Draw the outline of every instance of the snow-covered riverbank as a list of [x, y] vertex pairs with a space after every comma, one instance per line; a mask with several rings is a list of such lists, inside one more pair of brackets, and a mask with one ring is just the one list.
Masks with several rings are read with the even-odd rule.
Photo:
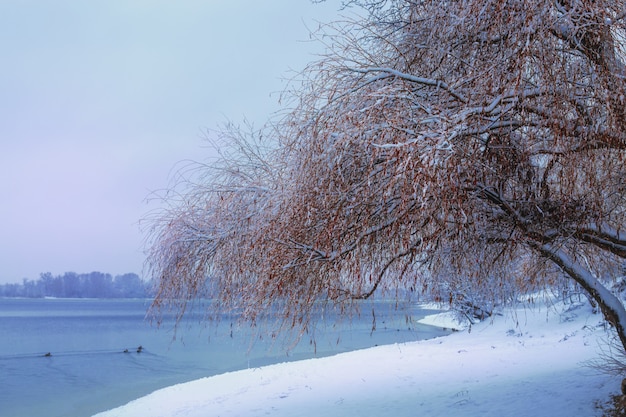
[[[146, 416], [158, 417], [255, 416], [452, 416], [593, 416], [602, 414], [596, 407], [596, 401], [603, 402], [619, 390], [620, 380], [586, 366], [585, 362], [596, 359], [610, 334], [606, 329], [599, 314], [594, 314], [586, 303], [521, 307], [508, 311], [492, 320], [474, 325], [449, 336], [430, 340], [377, 347], [324, 358], [275, 365], [224, 374], [162, 389], [119, 408], [102, 413], [97, 417], [123, 417]], [[426, 318], [434, 325], [451, 326], [450, 317], [445, 315]]]

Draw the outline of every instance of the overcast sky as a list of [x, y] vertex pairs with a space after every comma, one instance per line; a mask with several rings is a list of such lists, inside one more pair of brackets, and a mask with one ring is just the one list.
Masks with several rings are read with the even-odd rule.
[[0, 189], [0, 283], [19, 282], [24, 278], [37, 279], [42, 272], [54, 273], [99, 271], [114, 274], [143, 271], [143, 237], [137, 222], [154, 206], [145, 202], [151, 191], [165, 188], [176, 162], [187, 159], [202, 160], [208, 156], [202, 137], [207, 128], [214, 128], [227, 119], [239, 122], [245, 116], [259, 126], [278, 106], [278, 94], [290, 69], [302, 69], [323, 46], [309, 42], [308, 27], [315, 27], [317, 21], [333, 21], [338, 15], [340, 0], [314, 5], [308, 0], [167, 0], [92, 0], [28, 1], [0, 1]]

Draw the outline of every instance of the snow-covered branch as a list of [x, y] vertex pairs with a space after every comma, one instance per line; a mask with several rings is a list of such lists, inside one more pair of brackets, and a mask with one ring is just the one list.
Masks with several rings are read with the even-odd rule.
[[616, 327], [618, 335], [625, 346], [626, 344], [626, 311], [623, 304], [618, 298], [599, 282], [599, 280], [562, 249], [550, 243], [540, 245], [536, 245], [536, 249], [545, 257], [552, 261], [560, 267], [582, 287], [583, 287], [600, 306], [606, 318]]
[[575, 235], [584, 241], [593, 244], [622, 258], [626, 258], [626, 232], [616, 229], [605, 223], [601, 225], [591, 223], [576, 229]]
[[[367, 74], [374, 73], [382, 73], [382, 77], [392, 77], [401, 79], [409, 82], [438, 88], [444, 90], [463, 103], [467, 103], [468, 99], [461, 93], [452, 88], [445, 81], [417, 76], [411, 74], [405, 73], [392, 68], [376, 67], [371, 67], [369, 68], [351, 68], [350, 70], [357, 73]], [[381, 78], [380, 74], [376, 80]]]

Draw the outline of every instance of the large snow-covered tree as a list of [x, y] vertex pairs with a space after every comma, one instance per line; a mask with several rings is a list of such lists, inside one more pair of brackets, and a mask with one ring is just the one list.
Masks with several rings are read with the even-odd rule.
[[221, 308], [236, 309], [252, 322], [267, 311], [279, 312], [288, 325], [306, 327], [316, 301], [342, 302], [371, 297], [377, 290], [404, 289], [459, 303], [472, 297], [496, 300], [514, 291], [528, 291], [553, 284], [560, 275], [571, 279], [589, 293], [626, 347], [626, 312], [621, 301], [609, 289], [611, 278], [626, 259], [626, 66], [626, 4], [613, 0], [455, 0], [449, 1], [367, 0], [347, 2], [359, 5], [362, 17], [322, 27], [318, 36], [328, 47], [328, 55], [310, 65], [287, 93], [293, 109], [267, 129], [248, 135], [236, 128], [223, 131], [220, 160], [200, 168], [201, 174], [154, 220], [150, 243], [149, 264], [160, 285], [156, 304], [202, 296], [214, 297]]

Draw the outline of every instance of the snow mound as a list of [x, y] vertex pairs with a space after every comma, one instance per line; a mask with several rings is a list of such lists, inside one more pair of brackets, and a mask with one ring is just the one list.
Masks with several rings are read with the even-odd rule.
[[464, 330], [469, 327], [469, 323], [466, 321], [459, 321], [458, 314], [452, 311], [445, 311], [437, 314], [428, 315], [418, 321], [419, 323], [453, 330], [458, 331]]
[[[228, 373], [162, 389], [119, 408], [102, 413], [96, 417], [127, 417], [142, 416], [165, 417], [246, 416], [374, 416], [391, 415], [395, 417], [420, 415], [425, 416], [592, 416], [600, 414], [595, 405], [597, 401], [603, 402], [618, 391], [620, 381], [585, 365], [586, 361], [596, 359], [604, 342], [612, 336], [605, 326], [600, 315], [593, 314], [588, 305], [580, 303], [572, 305], [559, 304], [512, 309], [503, 314], [442, 338], [372, 348], [319, 359], [314, 359]], [[444, 314], [426, 319], [436, 325], [451, 327], [453, 316]]]

